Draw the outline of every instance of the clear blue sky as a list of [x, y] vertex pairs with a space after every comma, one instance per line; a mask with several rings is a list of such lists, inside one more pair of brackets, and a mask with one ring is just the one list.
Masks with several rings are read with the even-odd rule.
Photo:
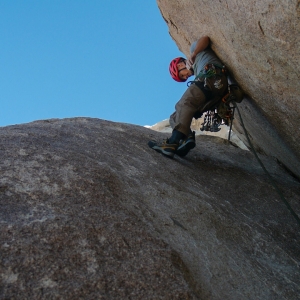
[[0, 126], [24, 123], [48, 118], [91, 117], [140, 125], [150, 125], [167, 118], [173, 112], [175, 104], [186, 88], [186, 84], [173, 81], [168, 73], [168, 66], [171, 59], [182, 54], [168, 33], [168, 28], [160, 13], [155, 0], [117, 0], [113, 1], [95, 0], [0, 0], [0, 62], [0, 95], [1, 99]]

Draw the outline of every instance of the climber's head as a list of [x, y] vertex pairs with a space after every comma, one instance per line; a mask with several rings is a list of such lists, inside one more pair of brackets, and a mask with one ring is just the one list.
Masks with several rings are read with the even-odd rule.
[[186, 59], [182, 57], [177, 57], [171, 61], [169, 68], [170, 73], [173, 79], [179, 82], [185, 82], [189, 77], [193, 75], [193, 74], [192, 70], [187, 69], [186, 66]]

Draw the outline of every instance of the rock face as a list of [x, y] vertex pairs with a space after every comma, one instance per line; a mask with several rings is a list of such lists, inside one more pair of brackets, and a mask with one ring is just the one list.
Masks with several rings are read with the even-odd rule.
[[[182, 52], [188, 55], [190, 44], [204, 34], [211, 38], [213, 49], [229, 69], [231, 73], [248, 96], [244, 100], [239, 106], [242, 111], [245, 124], [257, 149], [265, 153], [276, 157], [295, 174], [300, 178], [300, 132], [299, 128], [300, 104], [299, 92], [300, 88], [300, 6], [298, 0], [287, 1], [273, 0], [256, 1], [246, 0], [238, 1], [156, 0], [164, 18], [168, 25], [170, 34]], [[246, 142], [238, 117], [235, 124], [235, 132]]]
[[[39, 121], [22, 125], [0, 128], [1, 173], [0, 188], [0, 299], [240, 299], [299, 299], [300, 289], [300, 227], [285, 206], [250, 151], [244, 151], [219, 138], [205, 136], [197, 137], [197, 147], [184, 159], [176, 157], [173, 161], [147, 147], [147, 140], [154, 138], [165, 138], [167, 134], [159, 133], [143, 127], [85, 118]], [[272, 158], [260, 155], [264, 164], [295, 211], [300, 214], [300, 183]]]
[[[126, 200], [129, 195], [126, 191], [127, 174], [138, 174], [138, 170], [132, 165], [125, 166], [125, 161], [130, 154], [130, 145], [126, 146], [125, 136], [130, 133], [126, 126], [114, 126], [108, 122], [82, 120], [40, 122], [19, 126], [10, 127], [1, 130], [1, 177], [0, 181], [1, 223], [0, 239], [1, 255], [0, 275], [1, 282], [0, 299], [153, 299], [166, 298], [179, 299], [188, 298], [191, 293], [180, 271], [179, 256], [164, 242], [151, 235], [152, 228], [141, 222], [134, 213], [126, 208]], [[129, 132], [119, 140], [126, 128]], [[141, 205], [135, 198], [137, 208]]]

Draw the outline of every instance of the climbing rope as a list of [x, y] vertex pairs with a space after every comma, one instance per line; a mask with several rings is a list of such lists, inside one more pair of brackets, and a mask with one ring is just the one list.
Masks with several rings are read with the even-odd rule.
[[246, 137], [251, 149], [259, 163], [262, 168], [268, 177], [271, 183], [288, 209], [296, 220], [299, 225], [300, 225], [300, 220], [298, 216], [294, 210], [292, 208], [286, 199], [269, 173], [260, 159], [257, 154], [251, 142], [246, 129], [240, 112], [238, 107], [234, 101], [233, 104], [237, 109], [241, 122], [241, 124], [245, 133]]
[[231, 134], [233, 122], [235, 110], [236, 106], [235, 105], [232, 107], [229, 108], [232, 109], [232, 113], [230, 117], [230, 126], [228, 136], [228, 141], [230, 141]]

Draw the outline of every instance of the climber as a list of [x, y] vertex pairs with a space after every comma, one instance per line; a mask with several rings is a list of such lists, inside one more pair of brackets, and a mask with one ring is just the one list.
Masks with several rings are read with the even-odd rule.
[[173, 158], [175, 154], [183, 157], [192, 149], [196, 146], [195, 137], [195, 133], [190, 128], [193, 117], [197, 118], [201, 116], [202, 112], [221, 100], [224, 95], [228, 90], [228, 85], [227, 78], [224, 71], [224, 67], [220, 60], [210, 48], [210, 37], [204, 36], [192, 44], [190, 49], [191, 53], [190, 57], [187, 59], [180, 57], [173, 59], [170, 64], [169, 69], [172, 78], [179, 82], [184, 82], [190, 77], [195, 75], [195, 79], [191, 83], [181, 98], [177, 103], [175, 107], [175, 111], [170, 117], [170, 124], [173, 130], [171, 137], [161, 143], [154, 141], [148, 141], [149, 147], [166, 156]]

